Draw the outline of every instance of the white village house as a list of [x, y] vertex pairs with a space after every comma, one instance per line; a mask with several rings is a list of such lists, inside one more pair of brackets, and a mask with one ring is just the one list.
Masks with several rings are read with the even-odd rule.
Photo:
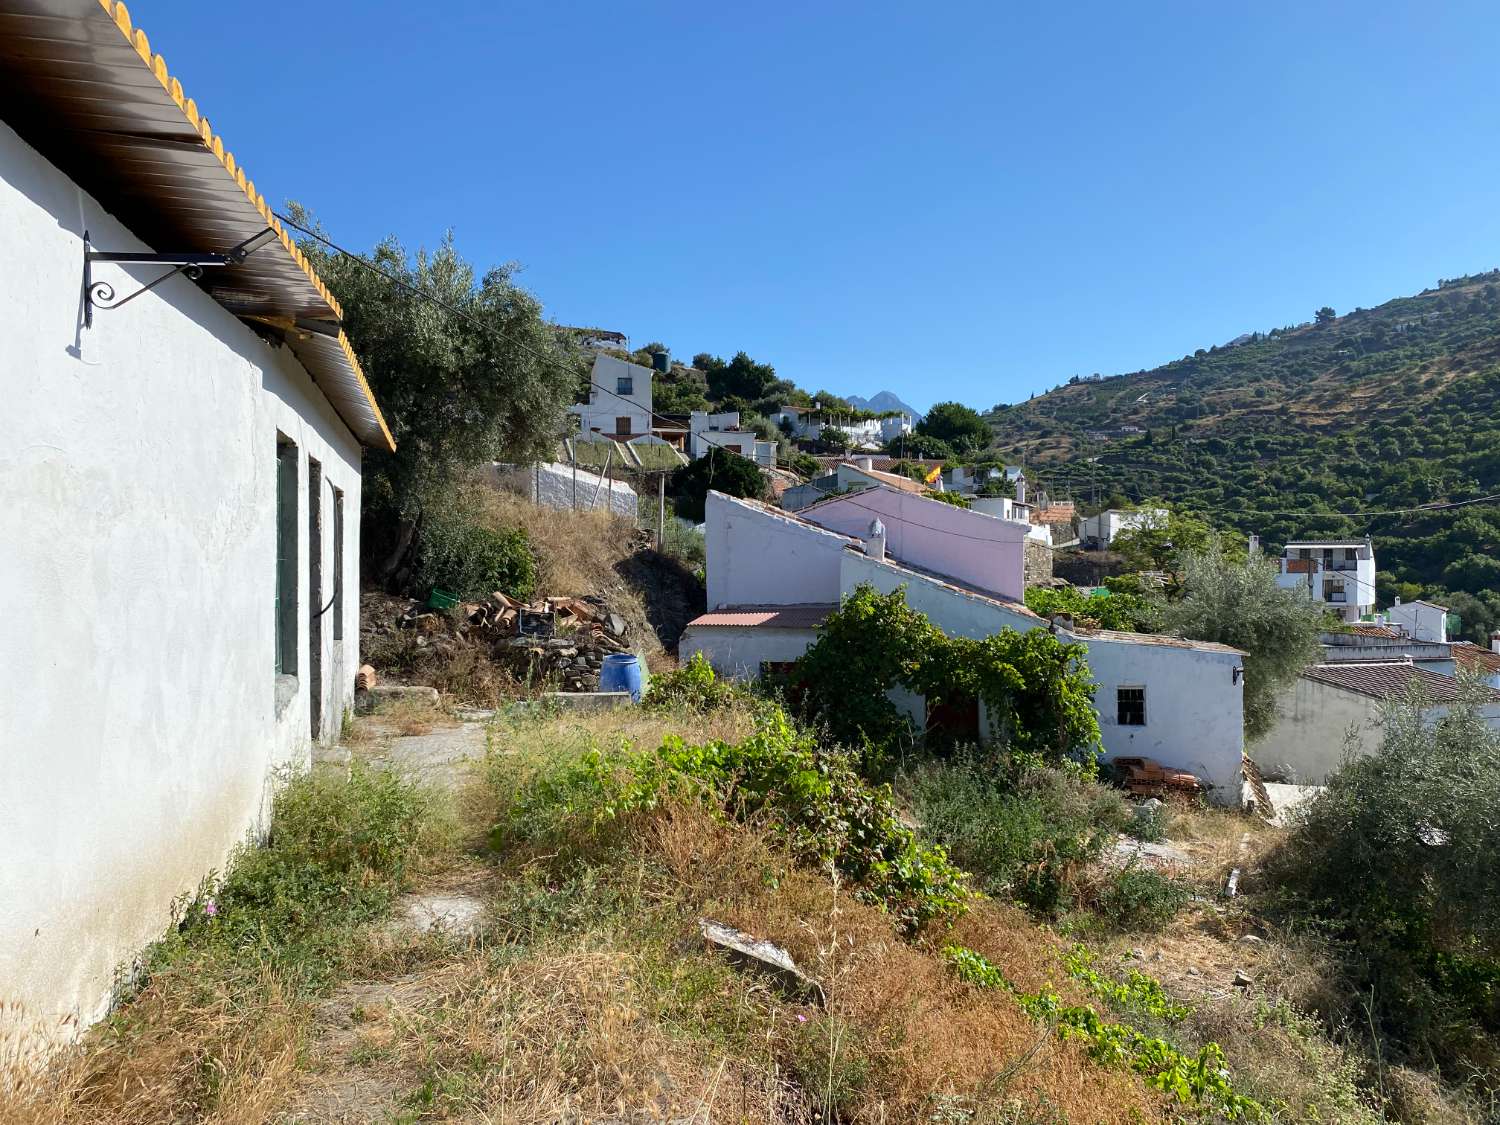
[[[951, 636], [983, 637], [1005, 629], [1054, 628], [1062, 638], [1086, 645], [1106, 758], [1141, 755], [1197, 774], [1217, 801], [1236, 805], [1241, 799], [1243, 751], [1242, 653], [1224, 645], [1047, 623], [1022, 605], [1024, 553], [1030, 525], [963, 509], [883, 484], [856, 492], [828, 497], [792, 514], [710, 491], [706, 511], [707, 613], [689, 624], [678, 649], [684, 659], [700, 651], [719, 672], [738, 678], [756, 679], [766, 667], [794, 661], [816, 638], [816, 626], [863, 583], [885, 593], [903, 587], [907, 602]], [[921, 699], [902, 699], [920, 730], [927, 720]], [[971, 724], [974, 737], [986, 736], [983, 709], [976, 707]]]
[[1287, 543], [1279, 561], [1278, 585], [1290, 589], [1299, 589], [1345, 622], [1355, 622], [1375, 611], [1376, 566], [1371, 542], [1367, 539], [1344, 539], [1340, 540], [1295, 540]]
[[1131, 509], [1109, 509], [1080, 519], [1078, 535], [1081, 545], [1089, 549], [1106, 549], [1122, 531], [1164, 526], [1169, 513], [1163, 508], [1135, 508]]
[[[1278, 701], [1279, 721], [1269, 734], [1254, 747], [1253, 757], [1264, 775], [1301, 784], [1322, 785], [1348, 754], [1371, 755], [1379, 749], [1385, 708], [1415, 687], [1428, 700], [1423, 720], [1435, 724], [1463, 693], [1459, 681], [1410, 661], [1324, 663], [1308, 667]], [[1500, 692], [1488, 687], [1488, 697], [1478, 708], [1489, 726], [1500, 731]]]
[[[341, 327], [340, 307], [120, 4], [98, 0], [12, 0], [0, 60], [0, 221], [7, 261], [0, 273], [0, 430], [0, 584], [11, 593], [0, 663], [4, 774], [0, 815], [0, 1042], [26, 1053], [69, 1038], [106, 1013], [117, 972], [170, 924], [173, 898], [193, 892], [247, 835], [263, 827], [278, 769], [309, 766], [313, 745], [337, 737], [357, 672], [362, 447], [390, 450], [394, 443]], [[183, 261], [202, 277], [168, 276]], [[161, 261], [120, 261], [120, 255], [154, 255]]]

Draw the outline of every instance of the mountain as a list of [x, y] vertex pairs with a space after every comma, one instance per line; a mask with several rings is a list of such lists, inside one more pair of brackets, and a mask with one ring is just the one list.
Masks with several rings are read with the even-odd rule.
[[1077, 378], [1027, 402], [997, 407], [988, 414], [998, 448], [1038, 469], [1054, 493], [1101, 505], [1159, 496], [1200, 512], [1219, 525], [1259, 534], [1272, 549], [1291, 537], [1372, 535], [1376, 548], [1382, 606], [1395, 595], [1431, 597], [1462, 614], [1467, 635], [1500, 623], [1500, 506], [1493, 502], [1415, 515], [1367, 515], [1500, 494], [1500, 271], [1439, 282], [1438, 287], [1339, 317], [1324, 309], [1316, 322], [1251, 334], [1155, 368], [1118, 376]]
[[914, 424], [922, 420], [923, 414], [899, 398], [892, 392], [882, 390], [868, 399], [853, 395], [842, 396], [850, 405], [858, 409], [879, 413], [891, 411], [899, 411], [911, 415]]

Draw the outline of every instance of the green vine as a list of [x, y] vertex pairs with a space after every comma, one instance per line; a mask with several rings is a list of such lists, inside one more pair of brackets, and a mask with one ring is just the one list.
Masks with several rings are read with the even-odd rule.
[[[1105, 1021], [1090, 1005], [1065, 1005], [1055, 991], [1046, 987], [1034, 994], [1023, 993], [1010, 982], [999, 967], [972, 949], [952, 944], [943, 951], [960, 979], [979, 988], [1003, 990], [1013, 995], [1023, 1010], [1034, 1018], [1053, 1023], [1060, 1038], [1082, 1040], [1093, 1060], [1107, 1066], [1124, 1066], [1141, 1075], [1146, 1084], [1169, 1095], [1180, 1104], [1205, 1107], [1230, 1120], [1263, 1120], [1266, 1115], [1263, 1105], [1234, 1090], [1221, 1046], [1209, 1041], [1197, 1053], [1186, 1053], [1162, 1038], [1143, 1033], [1125, 1024]], [[1143, 1009], [1175, 1021], [1186, 1015], [1189, 1009], [1168, 1002], [1157, 981], [1133, 971], [1124, 984], [1107, 979], [1092, 969], [1092, 955], [1080, 945], [1063, 956], [1064, 969], [1095, 993], [1128, 1004], [1144, 1004]]]
[[885, 595], [863, 584], [822, 624], [817, 642], [798, 661], [793, 675], [804, 716], [826, 727], [840, 743], [885, 751], [915, 738], [911, 723], [888, 696], [893, 688], [904, 688], [923, 697], [929, 708], [951, 701], [978, 699], [988, 712], [991, 739], [1016, 767], [1057, 765], [1092, 776], [1099, 749], [1099, 732], [1083, 645], [1065, 643], [1043, 628], [1020, 632], [1008, 628], [982, 639], [949, 637], [905, 602], [904, 588]]

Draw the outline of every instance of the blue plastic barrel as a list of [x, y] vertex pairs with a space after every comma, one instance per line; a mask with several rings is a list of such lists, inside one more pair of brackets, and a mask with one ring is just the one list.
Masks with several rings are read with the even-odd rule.
[[599, 680], [599, 691], [604, 692], [628, 691], [634, 702], [639, 702], [642, 694], [642, 675], [639, 660], [635, 655], [626, 653], [608, 654], [603, 659]]

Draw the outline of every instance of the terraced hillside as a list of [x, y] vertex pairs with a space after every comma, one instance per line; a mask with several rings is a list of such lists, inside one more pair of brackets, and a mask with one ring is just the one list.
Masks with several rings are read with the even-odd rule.
[[1257, 532], [1274, 548], [1290, 536], [1369, 534], [1375, 539], [1384, 602], [1397, 592], [1449, 600], [1472, 635], [1500, 623], [1500, 504], [1486, 503], [1412, 515], [1369, 515], [1431, 504], [1466, 501], [1500, 492], [1500, 271], [1442, 282], [1437, 288], [1337, 318], [1327, 309], [1314, 323], [1250, 335], [1150, 370], [1108, 378], [1076, 380], [1027, 402], [989, 412], [998, 447], [1038, 468], [1054, 490], [1102, 505], [1160, 496], [1193, 508], [1242, 533]]

